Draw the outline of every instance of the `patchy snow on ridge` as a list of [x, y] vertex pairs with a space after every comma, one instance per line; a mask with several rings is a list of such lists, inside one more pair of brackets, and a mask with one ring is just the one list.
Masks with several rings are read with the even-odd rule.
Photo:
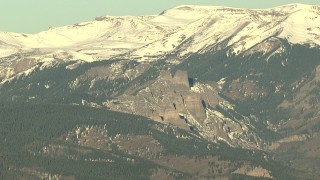
[[56, 59], [67, 60], [80, 60], [88, 62], [92, 62], [95, 61], [95, 58], [88, 55], [73, 51], [66, 51], [60, 50], [58, 51], [57, 51], [52, 54], [51, 53], [52, 57], [52, 58]]

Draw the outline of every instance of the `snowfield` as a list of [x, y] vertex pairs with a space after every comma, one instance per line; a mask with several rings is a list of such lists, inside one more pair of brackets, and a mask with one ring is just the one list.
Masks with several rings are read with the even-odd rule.
[[[291, 4], [283, 6], [269, 9], [244, 9], [213, 6], [196, 6], [186, 5], [167, 10], [158, 15], [144, 16], [99, 17], [92, 21], [62, 27], [54, 28], [35, 34], [22, 34], [6, 32], [0, 32], [0, 58], [4, 58], [12, 55], [36, 50], [53, 58], [64, 58], [64, 56], [89, 62], [114, 58], [128, 58], [140, 61], [153, 61], [164, 57], [168, 54], [176, 54], [178, 58], [182, 58], [196, 52], [205, 52], [209, 50], [213, 47], [222, 44], [231, 48], [233, 54], [238, 54], [246, 51], [263, 41], [271, 37], [277, 37], [287, 39], [289, 42], [299, 44], [308, 44], [312, 46], [318, 46], [320, 43], [320, 6], [316, 6], [299, 4]], [[28, 56], [33, 56], [32, 53]]]

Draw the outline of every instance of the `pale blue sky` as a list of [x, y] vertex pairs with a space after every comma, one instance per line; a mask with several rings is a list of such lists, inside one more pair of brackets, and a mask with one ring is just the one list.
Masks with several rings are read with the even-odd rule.
[[5, 31], [25, 33], [35, 33], [40, 31], [47, 30], [49, 26], [54, 26], [54, 27], [77, 23], [94, 19], [96, 17], [104, 15], [146, 15], [157, 14], [165, 10], [176, 6], [185, 4], [204, 5], [211, 5], [226, 6], [248, 8], [268, 8], [290, 3], [299, 3], [320, 5], [320, 0], [0, 0], [0, 31]]

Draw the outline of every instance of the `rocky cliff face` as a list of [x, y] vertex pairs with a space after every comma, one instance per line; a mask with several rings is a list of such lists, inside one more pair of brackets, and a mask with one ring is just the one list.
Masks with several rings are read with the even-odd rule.
[[[176, 126], [188, 130], [197, 129], [207, 139], [215, 142], [219, 140], [223, 140], [233, 146], [239, 146], [249, 148], [255, 148], [259, 147], [259, 137], [253, 132], [249, 132], [249, 124], [241, 119], [237, 120], [228, 118], [223, 109], [227, 111], [233, 111], [233, 105], [218, 95], [219, 91], [219, 85], [214, 83], [212, 85], [195, 82], [192, 84], [189, 83], [189, 77], [187, 71], [177, 71], [174, 75], [167, 71], [163, 70], [157, 78], [152, 83], [147, 86], [142, 85], [142, 88], [135, 92], [127, 91], [122, 95], [115, 99], [104, 102], [105, 107], [110, 108], [111, 110], [130, 113], [147, 117], [155, 121]], [[247, 142], [244, 145], [241, 141]]]
[[206, 117], [205, 105], [205, 101], [201, 99], [200, 95], [196, 94], [189, 94], [184, 100], [185, 105], [188, 111], [199, 123], [203, 123], [204, 119], [206, 119], [207, 115]]
[[110, 108], [114, 110], [123, 111], [136, 114], [142, 115], [150, 118], [156, 121], [168, 124], [172, 124], [181, 127], [185, 129], [189, 129], [188, 123], [183, 117], [183, 115], [188, 113], [188, 111], [192, 111], [196, 115], [197, 115], [196, 111], [202, 112], [202, 120], [205, 115], [205, 111], [203, 105], [202, 107], [200, 96], [198, 100], [199, 106], [195, 107], [191, 106], [189, 101], [185, 101], [190, 97], [190, 87], [187, 72], [183, 71], [178, 71], [173, 75], [166, 71], [162, 71], [156, 81], [149, 86], [140, 90], [134, 94], [130, 94], [130, 91], [124, 94], [117, 99], [117, 103], [110, 104], [110, 102], [104, 103]]
[[172, 83], [175, 85], [180, 85], [184, 86], [188, 88], [190, 87], [188, 73], [186, 71], [182, 71], [178, 70], [174, 75], [172, 79]]

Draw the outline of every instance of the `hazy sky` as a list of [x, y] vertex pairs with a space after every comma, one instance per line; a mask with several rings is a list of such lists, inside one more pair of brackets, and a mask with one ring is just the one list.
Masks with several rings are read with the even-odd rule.
[[185, 4], [204, 5], [211, 5], [226, 6], [248, 8], [265, 8], [277, 6], [290, 3], [299, 3], [320, 5], [320, 0], [241, 0], [0, 0], [0, 31], [5, 31], [25, 33], [35, 33], [41, 31], [46, 30], [51, 26], [60, 26], [82, 22], [94, 19], [96, 17], [104, 15], [146, 15], [157, 14], [165, 10], [176, 6]]

